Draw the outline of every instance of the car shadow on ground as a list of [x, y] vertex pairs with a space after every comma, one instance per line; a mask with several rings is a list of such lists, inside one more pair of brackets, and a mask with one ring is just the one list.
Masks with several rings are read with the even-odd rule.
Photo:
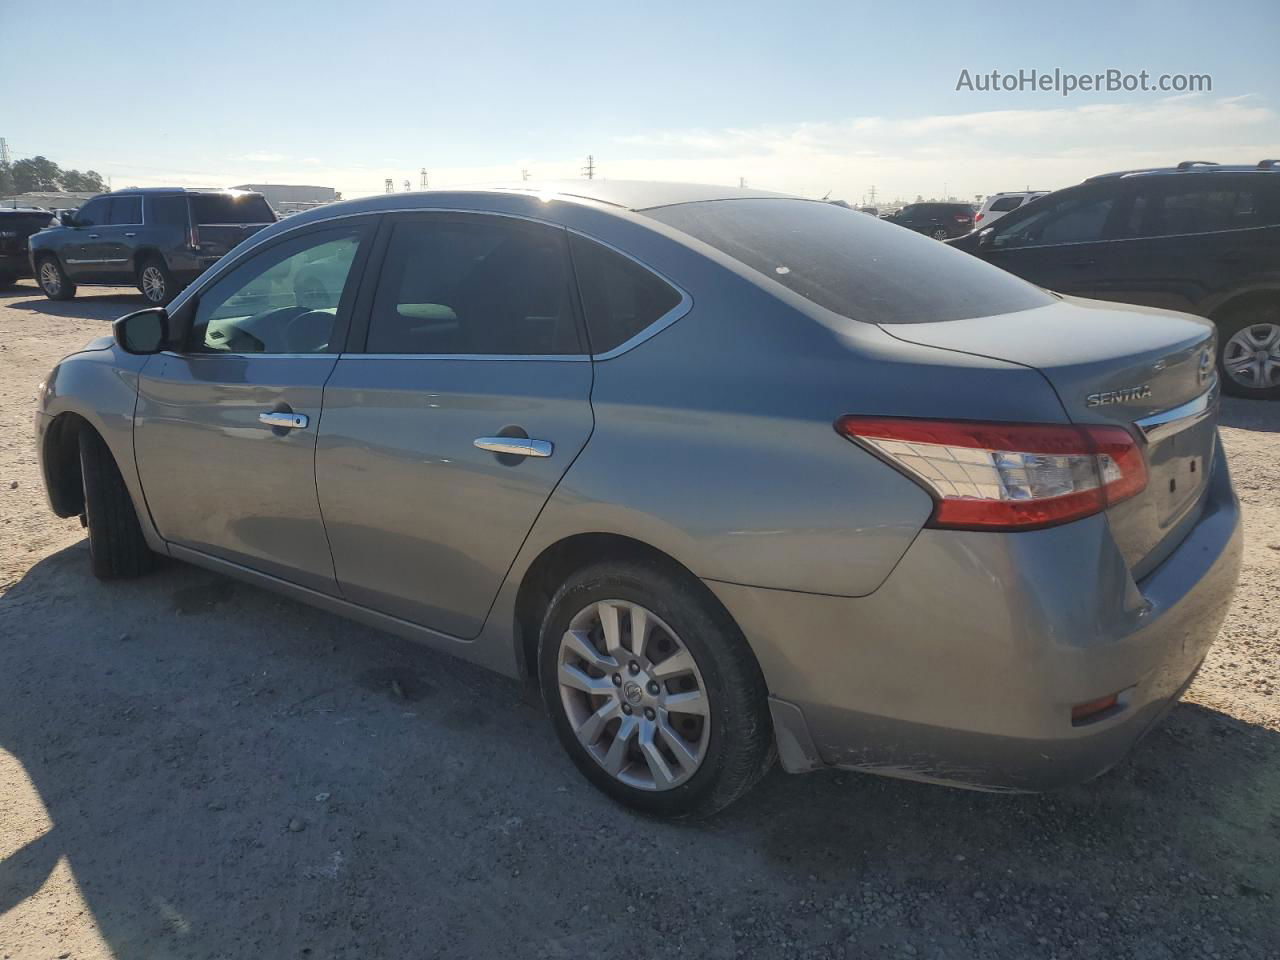
[[[1150, 959], [1198, 954], [1262, 958], [1280, 950], [1275, 914], [1280, 879], [1280, 734], [1195, 705], [1183, 704], [1118, 769], [1090, 784], [1048, 796], [987, 795], [835, 771], [792, 777], [775, 770], [753, 793], [709, 822], [676, 824], [647, 821], [609, 803], [584, 783], [562, 753], [529, 687], [238, 582], [176, 563], [138, 581], [102, 584], [89, 577], [83, 542], [42, 559], [0, 599], [0, 746], [25, 772], [12, 821], [14, 851], [0, 863], [0, 926], [15, 924], [64, 861], [105, 942], [117, 956], [578, 956], [626, 948], [635, 957], [679, 952], [696, 957], [860, 956], [885, 950], [927, 956], [1111, 956], [1114, 943], [1142, 942]], [[42, 914], [33, 915], [19, 935], [46, 929]]]
[[1274, 401], [1245, 399], [1236, 397], [1222, 397], [1219, 421], [1221, 426], [1264, 432], [1280, 432], [1280, 402]]
[[145, 308], [149, 305], [139, 292], [124, 287], [80, 288], [74, 299], [63, 301], [48, 300], [37, 286], [20, 285], [0, 293], [0, 304], [8, 308], [49, 316], [77, 319], [100, 319], [113, 320], [126, 313]]

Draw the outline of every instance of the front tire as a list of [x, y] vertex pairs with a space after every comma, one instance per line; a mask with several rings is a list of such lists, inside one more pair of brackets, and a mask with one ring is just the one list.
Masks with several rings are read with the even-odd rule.
[[933, 230], [930, 235], [932, 239], [939, 241], [946, 241], [949, 237], [948, 231], [944, 228], [938, 228]]
[[148, 303], [154, 306], [162, 306], [167, 304], [178, 294], [177, 286], [172, 274], [161, 257], [151, 256], [143, 262], [138, 272], [138, 288]]
[[55, 256], [46, 256], [37, 263], [36, 270], [36, 278], [38, 284], [48, 299], [55, 301], [64, 301], [73, 298], [76, 293], [76, 286], [70, 279]]
[[1218, 321], [1219, 339], [1217, 362], [1223, 391], [1236, 396], [1268, 400], [1280, 400], [1280, 301], [1248, 305], [1227, 315]]
[[573, 574], [554, 595], [543, 622], [538, 654], [540, 686], [559, 738], [580, 772], [609, 797], [644, 814], [670, 818], [707, 817], [741, 797], [767, 772], [776, 756], [763, 676], [740, 630], [696, 581], [677, 576], [657, 564], [631, 561], [600, 563]]
[[132, 500], [110, 450], [103, 439], [92, 429], [86, 426], [79, 432], [79, 448], [86, 523], [93, 574], [100, 579], [116, 579], [137, 577], [151, 570], [155, 563], [155, 555], [148, 547], [140, 527]]

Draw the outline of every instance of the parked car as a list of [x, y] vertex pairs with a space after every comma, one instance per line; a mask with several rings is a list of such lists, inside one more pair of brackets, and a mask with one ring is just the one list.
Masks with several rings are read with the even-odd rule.
[[30, 246], [31, 268], [47, 298], [63, 301], [74, 296], [79, 285], [136, 285], [150, 304], [167, 304], [180, 290], [239, 243], [277, 219], [261, 194], [246, 191], [153, 188], [119, 191], [94, 197], [73, 213], [63, 215], [60, 227], [42, 233]]
[[0, 290], [9, 288], [21, 278], [32, 276], [28, 253], [28, 244], [30, 236], [53, 223], [53, 216], [49, 211], [37, 208], [0, 208]]
[[1064, 294], [1186, 311], [1211, 319], [1218, 329], [1217, 362], [1227, 393], [1263, 399], [1280, 399], [1280, 161], [1267, 160], [1255, 166], [1231, 166], [1184, 162], [1175, 167], [1106, 174], [1047, 196], [951, 244], [1042, 286]]
[[974, 218], [974, 229], [989, 226], [1004, 215], [1046, 194], [1050, 191], [1014, 191], [993, 194], [986, 197]]
[[918, 233], [924, 234], [936, 240], [944, 240], [964, 235], [972, 229], [975, 208], [970, 204], [949, 202], [945, 203], [930, 202], [907, 205], [896, 213], [884, 215], [880, 218]]
[[792, 773], [833, 766], [984, 789], [1036, 790], [1087, 779], [1112, 766], [1189, 685], [1225, 615], [1241, 557], [1240, 514], [1216, 431], [1217, 398], [1208, 321], [1165, 311], [1063, 299], [943, 245], [819, 201], [695, 185], [583, 181], [526, 189], [381, 195], [300, 213], [253, 236], [167, 306], [136, 312], [51, 371], [38, 403], [37, 446], [54, 513], [85, 518], [93, 572], [104, 578], [141, 575], [161, 553], [261, 585], [514, 676], [536, 676], [561, 743], [587, 779], [620, 802], [659, 816], [706, 815], [743, 794], [778, 757]]

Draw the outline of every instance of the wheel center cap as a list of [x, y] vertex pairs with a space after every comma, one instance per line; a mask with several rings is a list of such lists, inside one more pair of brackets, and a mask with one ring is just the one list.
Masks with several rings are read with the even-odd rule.
[[644, 691], [640, 684], [635, 681], [627, 681], [622, 688], [622, 693], [626, 702], [634, 706], [639, 704], [642, 700], [644, 696]]

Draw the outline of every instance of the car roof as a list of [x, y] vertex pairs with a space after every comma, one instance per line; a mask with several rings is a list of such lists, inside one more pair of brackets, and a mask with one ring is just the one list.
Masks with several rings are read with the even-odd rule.
[[557, 180], [559, 181], [523, 182], [492, 185], [480, 188], [478, 192], [523, 192], [538, 195], [552, 194], [559, 197], [589, 200], [634, 211], [649, 209], [686, 203], [736, 199], [806, 199], [783, 193], [745, 188], [693, 183], [627, 180]]
[[30, 215], [35, 214], [48, 216], [52, 216], [49, 210], [41, 208], [31, 207], [0, 207], [0, 214], [13, 214]]
[[1141, 176], [1150, 176], [1237, 173], [1280, 173], [1280, 160], [1267, 159], [1253, 165], [1243, 164], [1220, 164], [1210, 161], [1183, 161], [1172, 167], [1147, 168], [1110, 172], [1089, 177], [1084, 182], [1089, 182]]
[[252, 196], [261, 196], [259, 192], [216, 187], [202, 188], [174, 187], [142, 187], [138, 188], [124, 188], [96, 195], [91, 200], [99, 197], [125, 195], [174, 195], [197, 194], [232, 194]]

